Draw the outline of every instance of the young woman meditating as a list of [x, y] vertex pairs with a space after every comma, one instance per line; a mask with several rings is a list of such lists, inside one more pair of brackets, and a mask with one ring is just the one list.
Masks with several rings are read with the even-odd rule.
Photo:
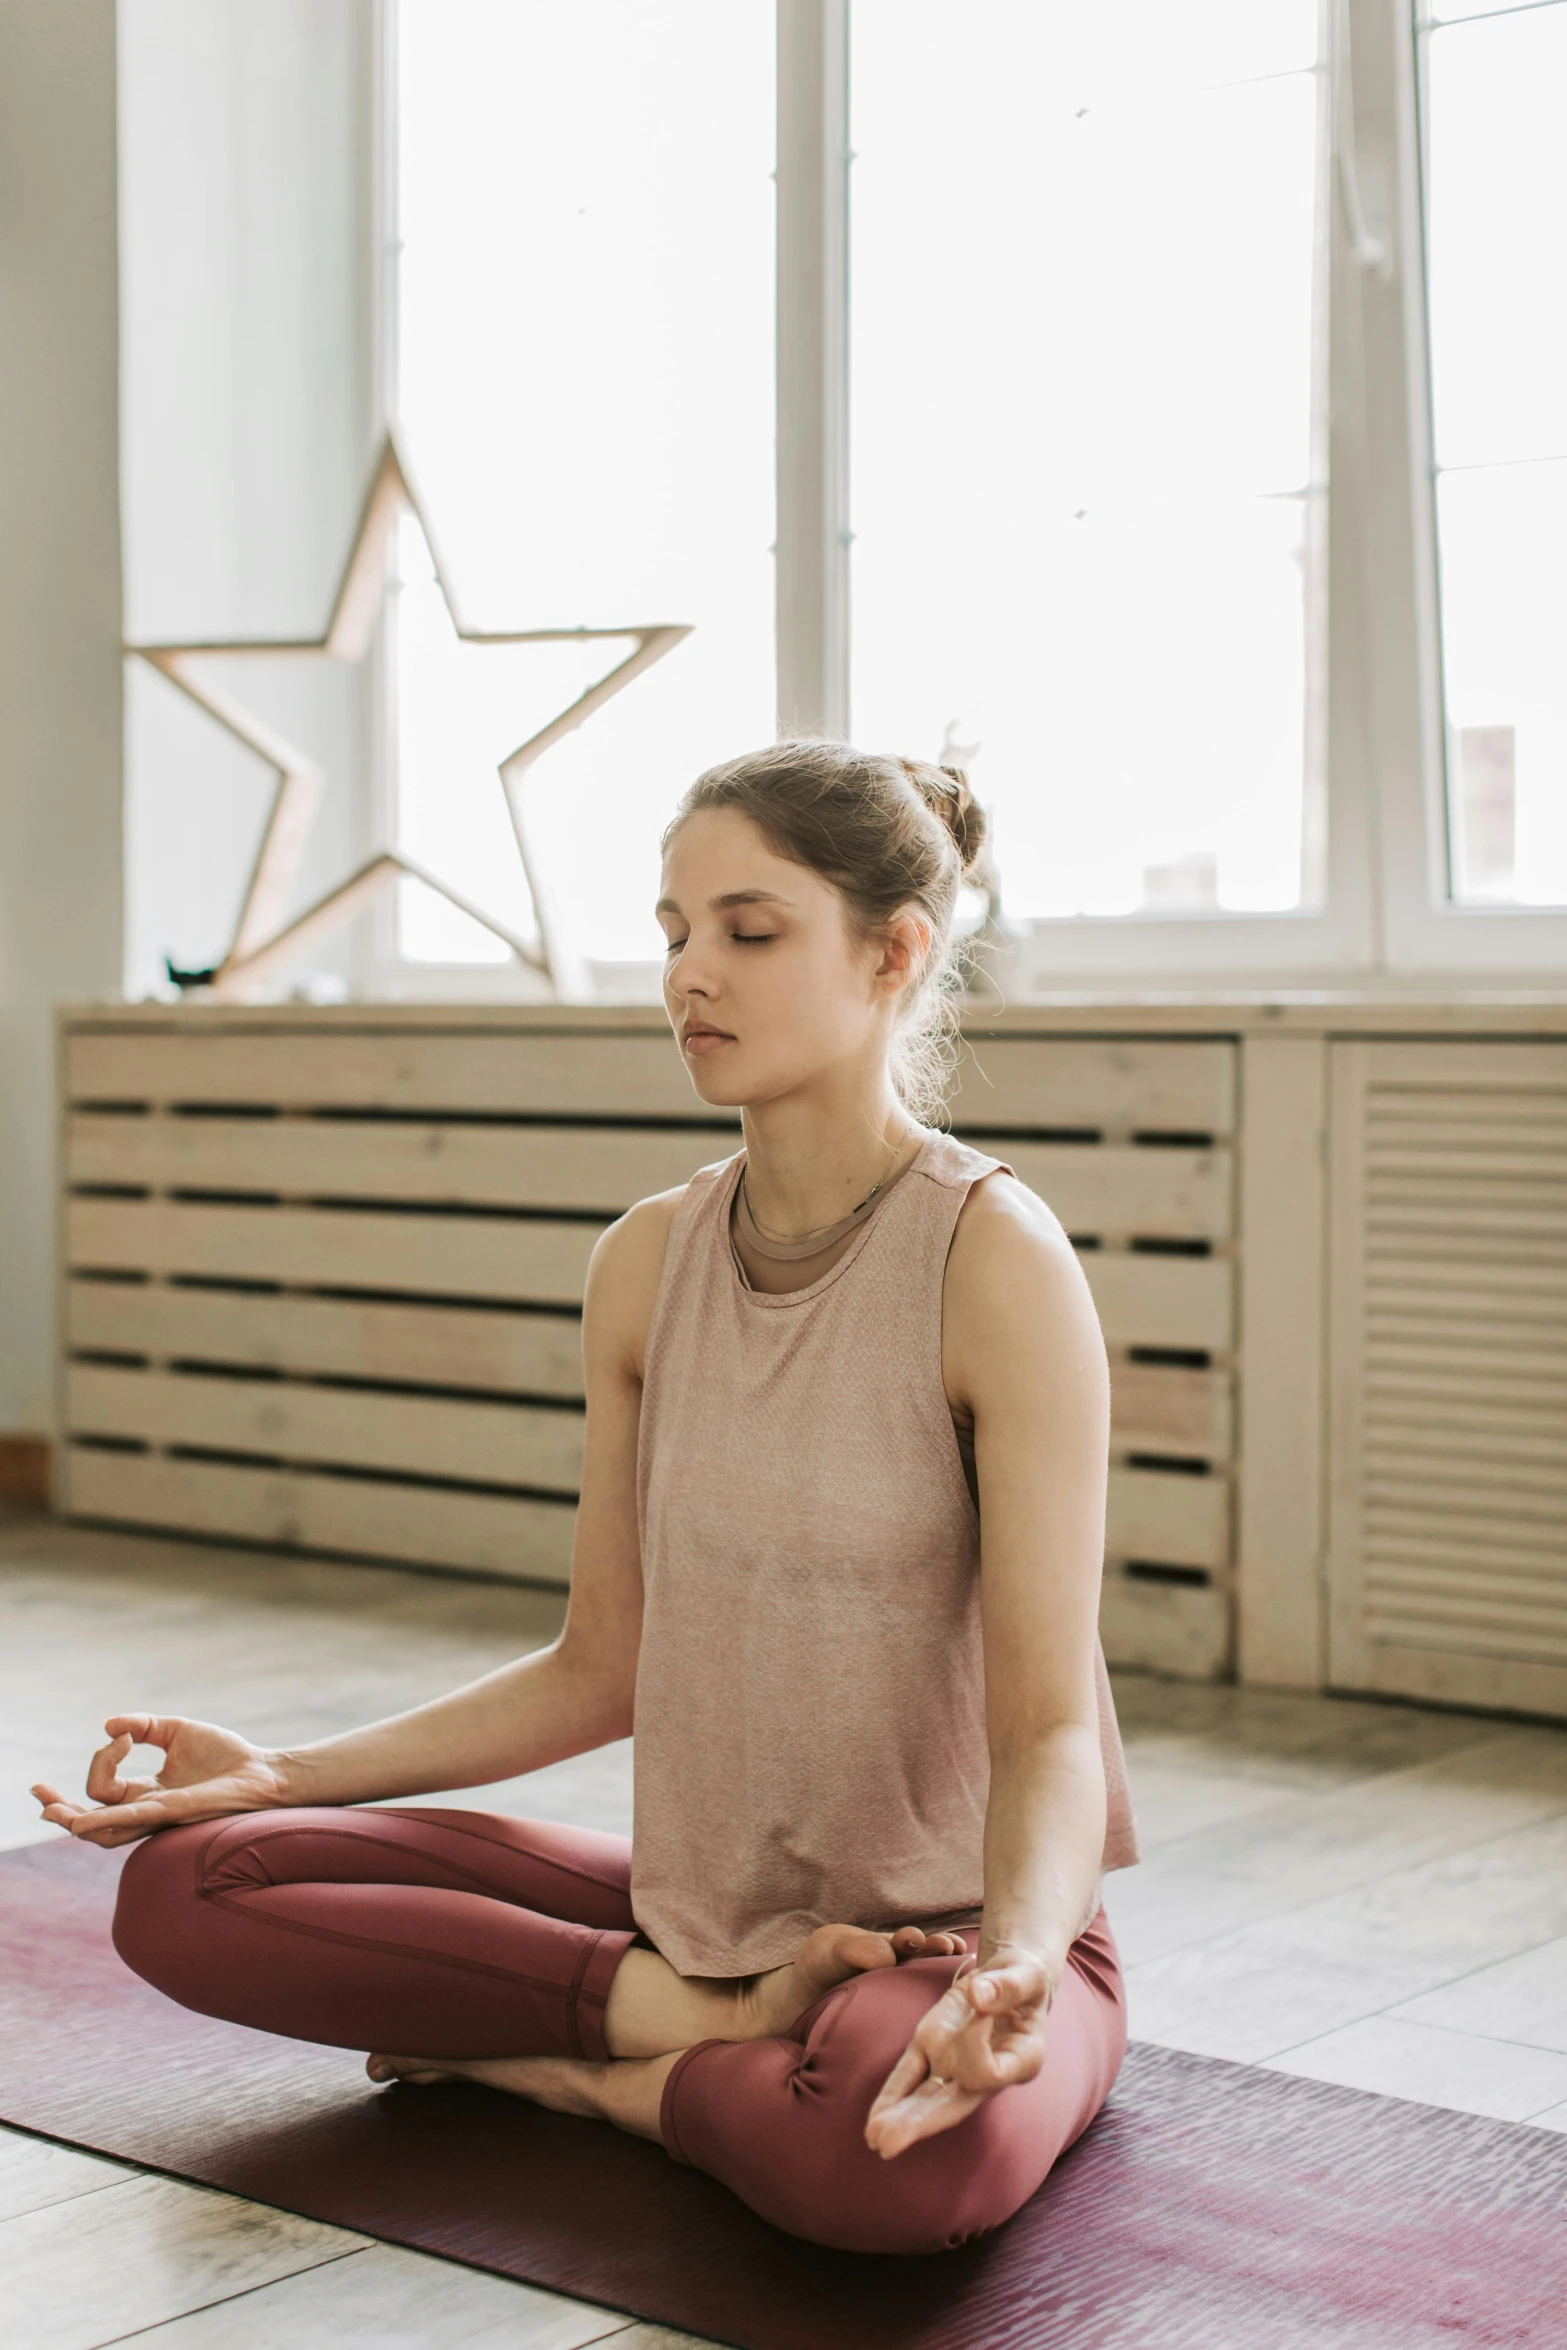
[[[1107, 1461], [1107, 1369], [1097, 1322], [1074, 1252], [1050, 1213], [1004, 1164], [922, 1123], [949, 1009], [953, 904], [984, 827], [962, 779], [945, 770], [813, 743], [779, 746], [708, 772], [688, 792], [664, 842], [665, 1004], [701, 1101], [742, 1111], [743, 1149], [613, 1223], [595, 1247], [585, 1300], [586, 1456], [566, 1627], [555, 1644], [396, 1719], [284, 1752], [187, 1719], [111, 1717], [81, 1805], [40, 1787], [47, 1818], [105, 1846], [146, 1838], [124, 1869], [114, 1932], [123, 1959], [176, 2001], [256, 2028], [366, 2050], [374, 2081], [468, 2078], [656, 2140], [801, 2237], [870, 2252], [926, 2252], [961, 2243], [1012, 2215], [1101, 2107], [1125, 2047], [1123, 1984], [1098, 1892], [1103, 1871], [1136, 1857], [1121, 1751], [1096, 1631]], [[395, 1798], [499, 1782], [635, 1732], [634, 1838]], [[156, 1780], [121, 1775], [133, 1744], [165, 1750]]]

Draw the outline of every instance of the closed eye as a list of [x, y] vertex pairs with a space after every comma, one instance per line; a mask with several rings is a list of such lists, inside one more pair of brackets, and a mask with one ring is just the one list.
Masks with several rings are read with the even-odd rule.
[[[729, 934], [734, 942], [743, 944], [766, 943], [774, 939], [781, 934], [769, 933], [746, 933], [734, 932]], [[666, 955], [677, 953], [688, 943], [688, 939], [668, 940], [666, 947]]]

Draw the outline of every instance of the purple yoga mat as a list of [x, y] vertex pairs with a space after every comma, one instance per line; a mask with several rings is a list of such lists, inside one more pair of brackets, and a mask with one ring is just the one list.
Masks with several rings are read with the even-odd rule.
[[376, 2092], [355, 2056], [215, 2022], [170, 2004], [122, 1966], [107, 1938], [119, 1857], [66, 1841], [0, 1854], [0, 2121], [751, 2350], [1456, 2350], [1553, 2350], [1567, 2340], [1567, 2138], [1146, 2047], [1133, 2047], [1109, 2107], [1026, 2207], [993, 2237], [919, 2260], [853, 2255], [808, 2246], [764, 2224], [714, 2181], [671, 2163], [656, 2146], [469, 2085]]

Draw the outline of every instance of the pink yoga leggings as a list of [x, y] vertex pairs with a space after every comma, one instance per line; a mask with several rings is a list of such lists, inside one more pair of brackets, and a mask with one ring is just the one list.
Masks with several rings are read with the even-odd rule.
[[[164, 1993], [196, 2011], [288, 2036], [360, 2050], [466, 2058], [552, 2053], [604, 2060], [603, 2017], [611, 1979], [628, 1946], [650, 1946], [631, 1917], [629, 1840], [589, 1830], [466, 1810], [373, 1807], [246, 1814], [160, 1832], [136, 1847], [122, 1875], [113, 1939], [123, 1960]], [[1047, 2063], [1034, 2082], [1002, 2092], [956, 2127], [884, 2163], [861, 2134], [873, 2096], [961, 1961], [927, 1957], [852, 1978], [822, 1997], [784, 2036], [744, 2042], [705, 2041], [686, 2051], [667, 2079], [660, 2124], [669, 2155], [714, 2175], [769, 2221], [809, 2240], [866, 2252], [928, 2252], [954, 2246], [1007, 2220], [1093, 2119], [1113, 2083], [1125, 2046], [1124, 1997], [1116, 1949], [1102, 1911], [1074, 1945], [1049, 2018]]]

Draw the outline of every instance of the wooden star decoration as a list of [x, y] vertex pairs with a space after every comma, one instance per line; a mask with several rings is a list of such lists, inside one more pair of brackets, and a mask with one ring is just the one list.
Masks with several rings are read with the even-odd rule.
[[[692, 633], [689, 625], [646, 623], [507, 631], [475, 630], [464, 625], [429, 522], [392, 434], [379, 450], [326, 632], [316, 639], [238, 640], [128, 645], [125, 651], [156, 669], [235, 739], [272, 767], [278, 779], [229, 946], [217, 966], [198, 973], [169, 969], [175, 984], [234, 1001], [252, 996], [286, 963], [336, 929], [400, 874], [416, 878], [505, 942], [517, 960], [545, 975], [558, 997], [579, 994], [578, 965], [555, 907], [554, 894], [529, 844], [523, 789], [526, 773], [546, 752]], [[389, 576], [389, 543], [404, 513], [412, 514], [424, 535], [443, 600], [459, 642], [481, 646], [631, 638], [633, 650], [497, 764], [497, 770], [538, 928], [538, 944], [525, 940], [399, 850], [382, 849], [302, 912], [290, 913], [299, 871], [327, 779], [319, 765], [199, 671], [205, 658], [292, 656], [356, 663], [369, 651]]]

